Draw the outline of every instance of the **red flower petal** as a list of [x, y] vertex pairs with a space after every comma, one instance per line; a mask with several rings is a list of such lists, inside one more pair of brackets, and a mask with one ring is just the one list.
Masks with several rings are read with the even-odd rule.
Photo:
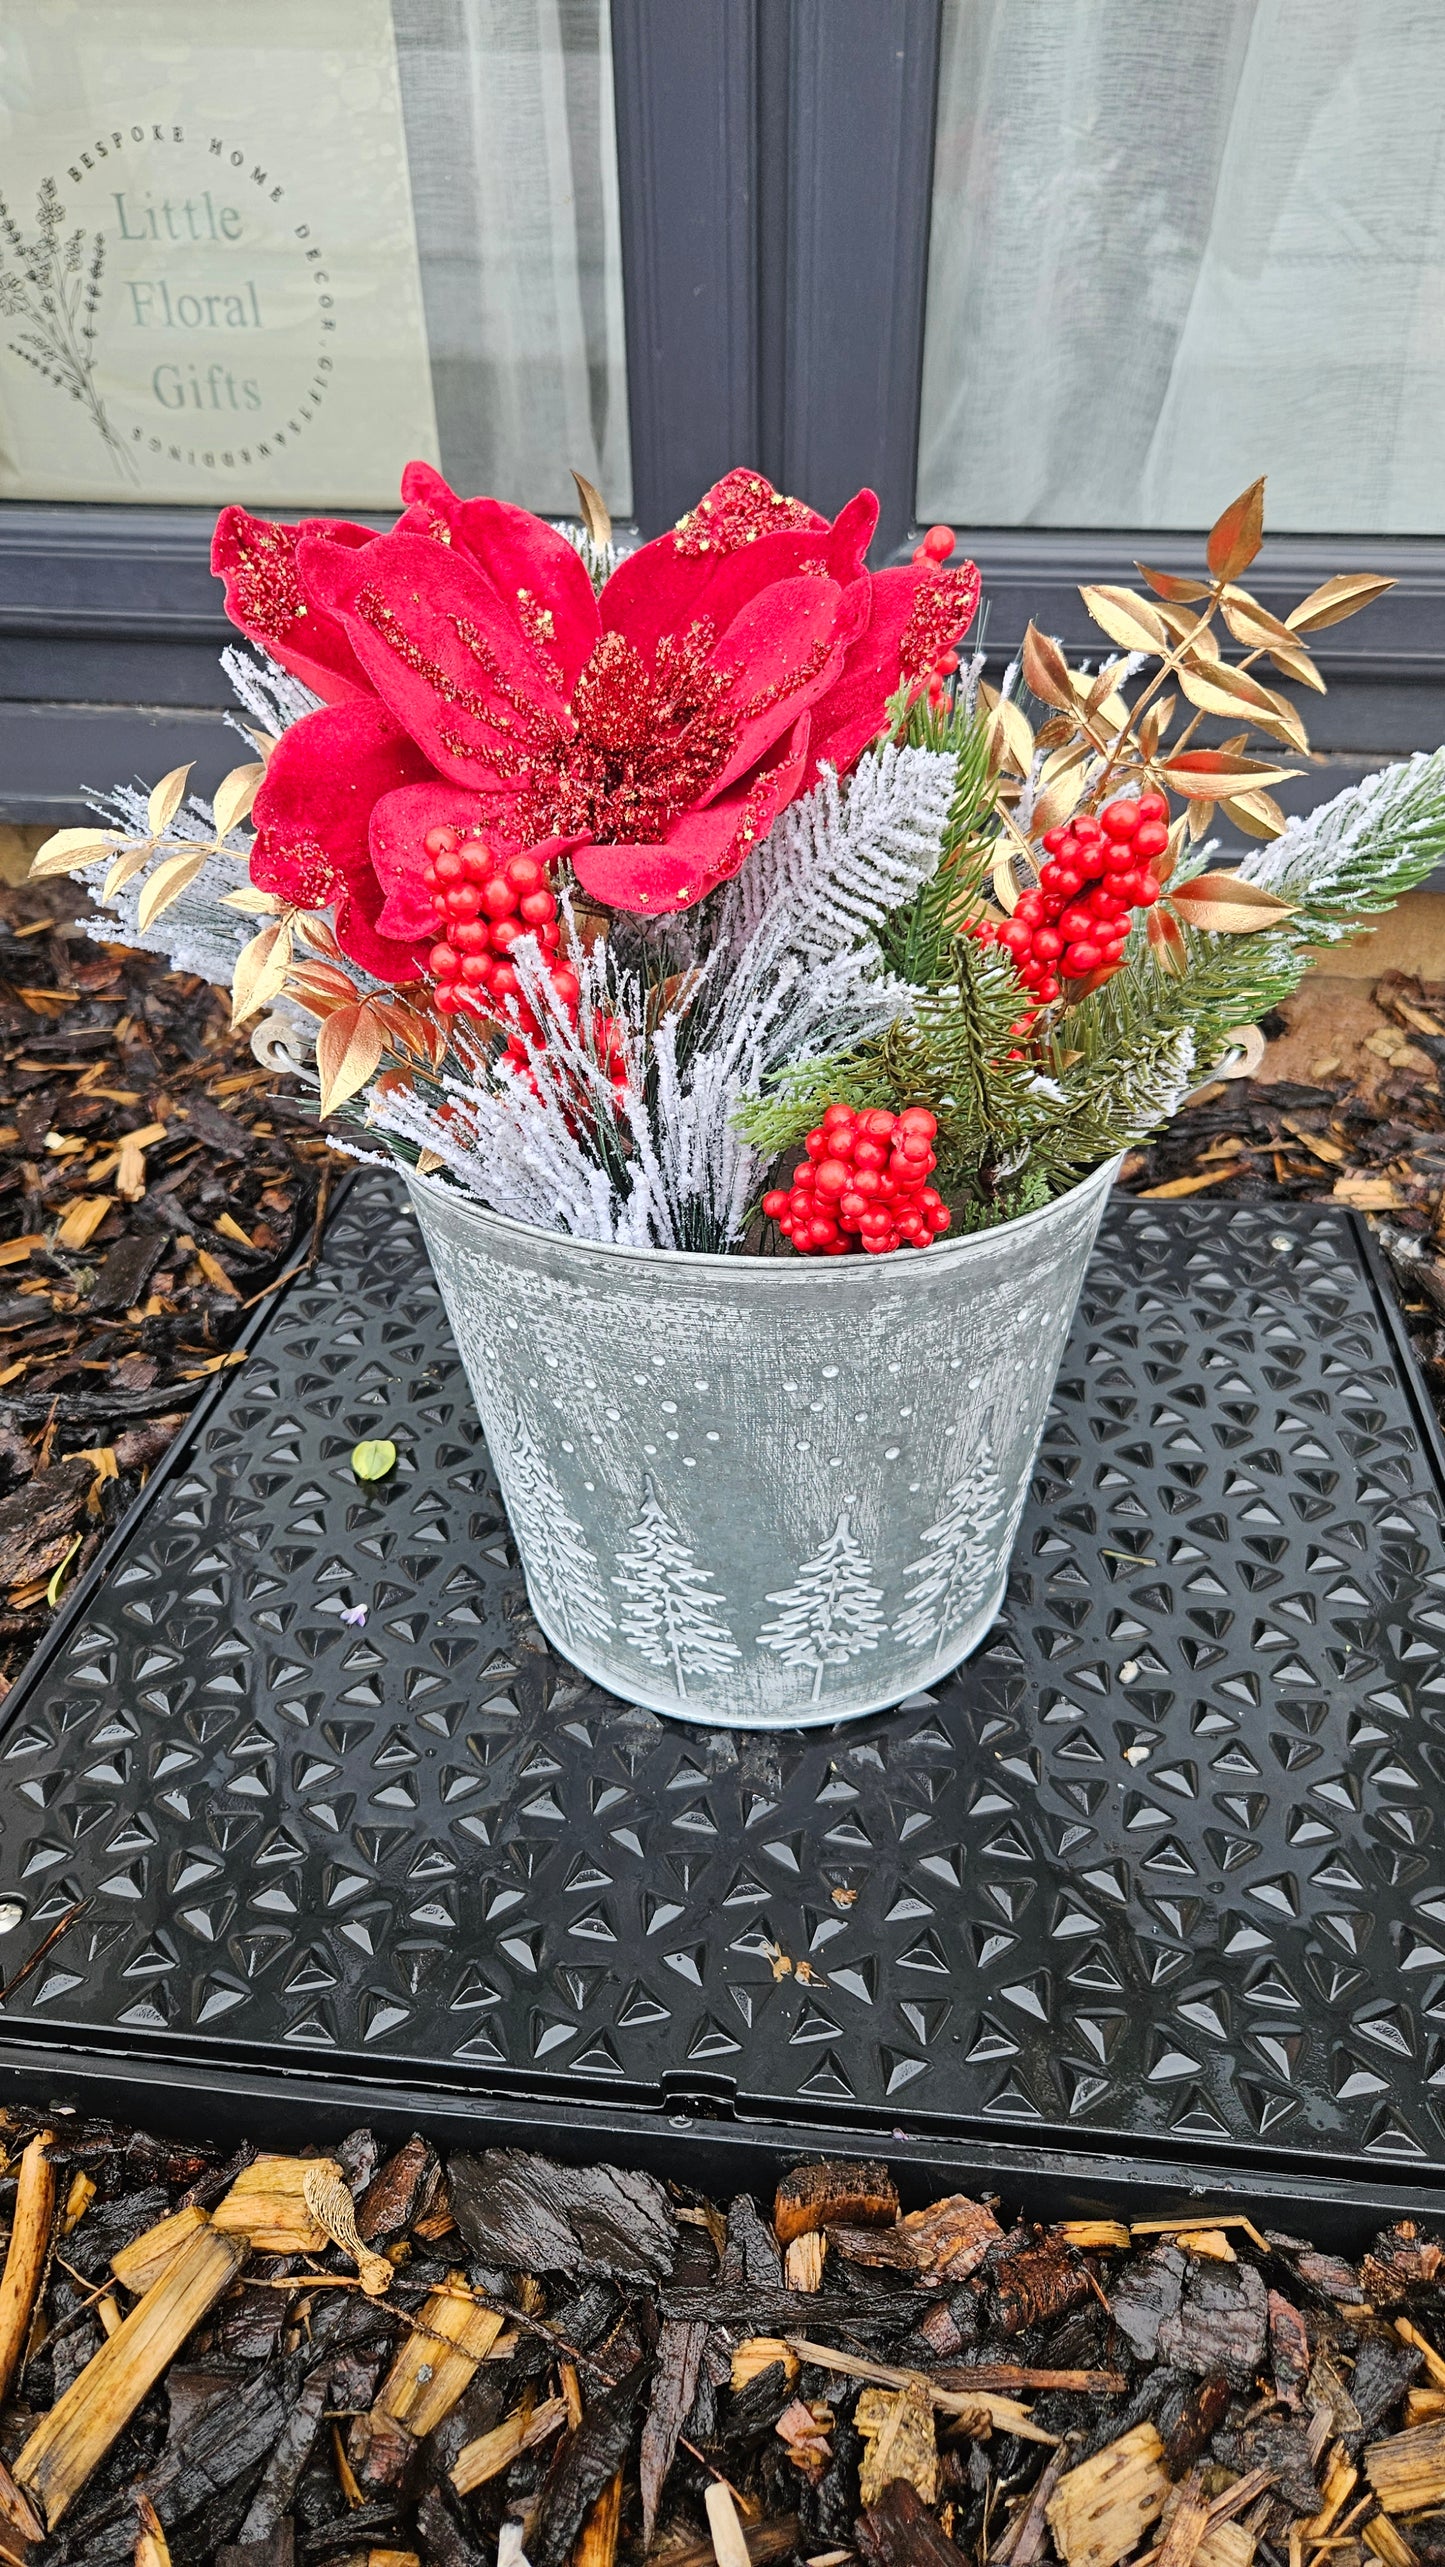
[[812, 784], [823, 761], [845, 775], [865, 748], [884, 729], [888, 705], [906, 679], [913, 685], [918, 672], [904, 669], [905, 642], [918, 633], [915, 614], [940, 615], [947, 629], [932, 657], [966, 629], [976, 608], [981, 583], [972, 563], [941, 573], [914, 566], [891, 568], [869, 578], [872, 613], [865, 630], [847, 653], [840, 679], [814, 711], [806, 784]]
[[424, 842], [429, 829], [445, 824], [468, 833], [481, 827], [481, 804], [476, 794], [434, 778], [426, 782], [403, 785], [382, 795], [371, 811], [368, 849], [371, 866], [385, 897], [378, 922], [382, 935], [412, 943], [435, 943], [439, 932], [430, 891], [423, 877], [428, 860]]
[[378, 693], [443, 777], [491, 796], [511, 796], [523, 783], [539, 746], [567, 722], [566, 706], [552, 673], [501, 606], [489, 579], [455, 548], [412, 534], [390, 534], [355, 556], [313, 541], [301, 546], [298, 565], [308, 592], [341, 618], [361, 666]]
[[315, 519], [294, 527], [256, 518], [237, 505], [222, 510], [212, 539], [211, 568], [224, 581], [226, 612], [233, 623], [281, 665], [328, 702], [371, 691], [341, 626], [333, 617], [314, 608], [303, 595], [296, 564], [297, 543], [303, 535], [322, 536], [344, 548], [359, 548], [374, 541], [374, 530], [346, 521]]
[[273, 753], [254, 805], [257, 838], [249, 870], [254, 885], [308, 909], [335, 904], [337, 937], [343, 951], [379, 977], [394, 981], [411, 977], [416, 964], [409, 945], [385, 939], [375, 932], [383, 897], [369, 861], [369, 825], [374, 804], [395, 788], [427, 777], [427, 761], [382, 705], [371, 697], [358, 697], [306, 716], [286, 732]]
[[728, 713], [739, 724], [735, 752], [709, 792], [709, 801], [747, 773], [784, 730], [791, 728], [802, 710], [827, 694], [841, 674], [848, 645], [855, 640], [868, 609], [868, 584], [860, 579], [845, 590], [824, 577], [805, 576], [775, 583], [738, 612], [711, 655], [713, 666], [735, 675]]
[[845, 506], [834, 521], [825, 552], [826, 564], [831, 576], [845, 584], [864, 572], [867, 551], [876, 530], [879, 513], [879, 501], [872, 489], [862, 488]]
[[601, 625], [591, 580], [573, 544], [553, 527], [522, 509], [486, 497], [462, 503], [456, 524], [459, 538], [493, 583], [501, 605], [513, 615], [530, 641], [560, 672], [563, 691], [569, 694], [601, 634]]
[[725, 799], [681, 816], [658, 845], [585, 845], [573, 854], [573, 867], [585, 891], [610, 906], [653, 916], [687, 907], [736, 873], [798, 790], [806, 763], [809, 717], [805, 714], [795, 725], [779, 756]]

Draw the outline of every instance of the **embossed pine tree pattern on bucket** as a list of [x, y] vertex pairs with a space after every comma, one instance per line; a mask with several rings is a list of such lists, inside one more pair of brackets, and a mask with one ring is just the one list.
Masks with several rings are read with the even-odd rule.
[[799, 1259], [690, 1256], [567, 1239], [507, 1220], [435, 1182], [410, 1180], [414, 1203], [506, 1499], [535, 1614], [554, 1644], [613, 1694], [695, 1722], [760, 1729], [826, 1724], [892, 1705], [936, 1680], [980, 1642], [1001, 1605], [1007, 1566], [1060, 1355], [1114, 1170], [1111, 1164], [1037, 1215], [909, 1256], [817, 1264]]

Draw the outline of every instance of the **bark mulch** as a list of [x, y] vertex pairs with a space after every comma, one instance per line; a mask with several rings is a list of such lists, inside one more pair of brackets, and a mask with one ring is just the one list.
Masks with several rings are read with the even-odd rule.
[[74, 922], [75, 888], [65, 882], [0, 890], [0, 1692], [7, 1688], [60, 1599], [138, 1490], [215, 1371], [242, 1358], [234, 1342], [257, 1303], [314, 1250], [328, 1177], [325, 1143], [251, 1056], [247, 1033], [231, 1034], [225, 998], [202, 980], [170, 973], [158, 958], [92, 942]]
[[1445, 2543], [1445, 2247], [1402, 2220], [1352, 2261], [1246, 2219], [1036, 2222], [1015, 2205], [956, 2193], [905, 2214], [884, 2165], [824, 2160], [785, 2175], [774, 2200], [713, 2201], [684, 2183], [492, 2147], [442, 2160], [420, 2136], [386, 2156], [363, 2127], [327, 2156], [230, 2158], [96, 2120], [0, 2115], [0, 2214], [9, 2231], [0, 2301], [0, 2558], [69, 2567], [297, 2567], [609, 2567], [652, 2559], [667, 2567], [961, 2567], [1368, 2567], [1439, 2567]]

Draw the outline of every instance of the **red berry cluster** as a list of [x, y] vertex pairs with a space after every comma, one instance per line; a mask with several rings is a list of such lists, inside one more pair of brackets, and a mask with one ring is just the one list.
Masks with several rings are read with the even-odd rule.
[[827, 1107], [820, 1125], [805, 1136], [806, 1158], [794, 1169], [790, 1188], [768, 1192], [762, 1207], [802, 1254], [847, 1254], [852, 1234], [865, 1252], [882, 1255], [903, 1246], [923, 1248], [950, 1227], [950, 1213], [926, 1178], [937, 1162], [931, 1145], [938, 1129], [932, 1113], [912, 1107], [897, 1115], [882, 1109], [857, 1110], [840, 1101]]
[[1011, 917], [1001, 924], [986, 923], [973, 930], [978, 940], [1007, 950], [1038, 1006], [1057, 1001], [1063, 980], [1079, 980], [1118, 969], [1134, 911], [1154, 904], [1162, 888], [1151, 867], [1168, 846], [1167, 804], [1160, 794], [1147, 792], [1140, 796], [1115, 799], [1095, 818], [1084, 816], [1044, 835], [1045, 858], [1036, 888], [1022, 894]]
[[[432, 948], [427, 961], [435, 980], [434, 1003], [440, 1013], [489, 1017], [513, 1018], [506, 1047], [509, 1065], [536, 1088], [526, 1036], [539, 1040], [544, 1030], [524, 998], [509, 952], [523, 935], [534, 935], [557, 1000], [575, 1027], [582, 985], [570, 964], [555, 960], [559, 945], [558, 906], [541, 859], [524, 849], [504, 856], [452, 827], [438, 826], [426, 834], [426, 879], [444, 939]], [[620, 1093], [625, 1086], [625, 1059], [619, 1030], [610, 1018], [598, 1017], [593, 1030], [613, 1086]]]
[[[481, 840], [446, 825], [430, 829], [423, 843], [429, 860], [424, 873], [443, 938], [429, 952], [429, 968], [436, 982], [434, 1002], [441, 1013], [500, 1014], [507, 998], [520, 999], [520, 982], [508, 954], [518, 939], [532, 932], [544, 957], [556, 954], [560, 941], [556, 904], [542, 861], [522, 850], [503, 857]], [[572, 1011], [581, 993], [577, 976], [567, 964], [552, 963], [549, 972], [558, 997]]]
[[[916, 565], [938, 568], [950, 558], [955, 548], [955, 537], [951, 528], [941, 523], [930, 526], [911, 556]], [[948, 679], [955, 674], [960, 664], [958, 651], [949, 648], [935, 663], [926, 689], [928, 702], [937, 707], [943, 700]]]

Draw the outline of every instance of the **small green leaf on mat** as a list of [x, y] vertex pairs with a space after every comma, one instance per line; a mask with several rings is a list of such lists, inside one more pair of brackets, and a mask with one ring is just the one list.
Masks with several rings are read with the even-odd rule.
[[378, 1481], [388, 1475], [394, 1467], [397, 1459], [397, 1447], [389, 1439], [369, 1439], [358, 1444], [351, 1454], [351, 1464], [355, 1477], [362, 1482]]

